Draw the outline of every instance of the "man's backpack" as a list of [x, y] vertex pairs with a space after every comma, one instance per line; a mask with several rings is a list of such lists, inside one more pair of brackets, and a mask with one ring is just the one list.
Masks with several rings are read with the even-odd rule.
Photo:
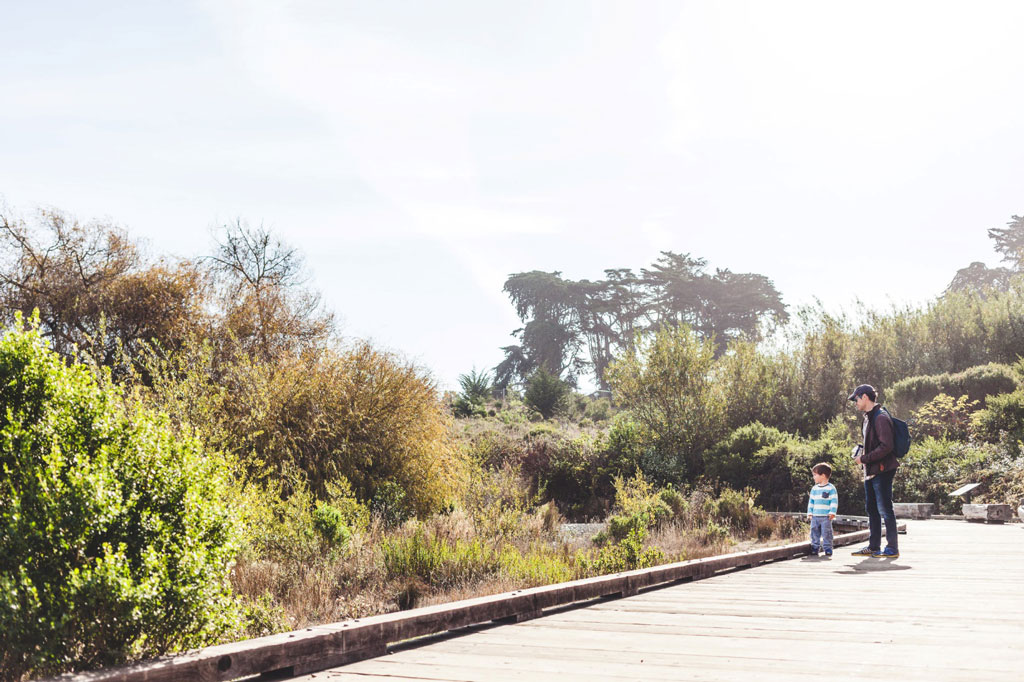
[[887, 409], [881, 408], [889, 417], [893, 425], [893, 441], [894, 453], [897, 458], [902, 458], [908, 453], [911, 442], [911, 438], [907, 422], [896, 418], [891, 415]]

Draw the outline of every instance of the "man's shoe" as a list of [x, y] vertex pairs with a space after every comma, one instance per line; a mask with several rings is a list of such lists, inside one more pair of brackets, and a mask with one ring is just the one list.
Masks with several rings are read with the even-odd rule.
[[865, 547], [852, 553], [852, 556], [863, 556], [870, 557], [875, 555], [879, 550], [868, 547]]
[[900, 556], [898, 551], [890, 547], [886, 547], [883, 551], [877, 551], [870, 555], [874, 558], [889, 558], [894, 559]]
[[831, 558], [833, 554], [833, 552], [831, 551], [825, 551], [824, 556], [827, 558]]

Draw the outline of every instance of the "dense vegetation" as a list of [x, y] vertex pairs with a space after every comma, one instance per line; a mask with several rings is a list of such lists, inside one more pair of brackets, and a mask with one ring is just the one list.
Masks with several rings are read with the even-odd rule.
[[[948, 492], [966, 481], [983, 482], [976, 500], [1024, 501], [1024, 250], [1024, 219], [990, 232], [1008, 267], [961, 269], [946, 293], [920, 308], [838, 315], [808, 308], [790, 316], [770, 281], [758, 274], [706, 273], [704, 260], [666, 252], [648, 271], [608, 270], [605, 281], [570, 281], [553, 272], [513, 275], [505, 286], [525, 325], [494, 373], [473, 369], [461, 378], [459, 392], [442, 395], [427, 370], [369, 343], [340, 338], [317, 293], [307, 289], [300, 255], [265, 231], [238, 223], [222, 228], [210, 256], [192, 260], [152, 259], [120, 228], [47, 211], [30, 221], [0, 214], [0, 321], [7, 329], [0, 347], [0, 645], [3, 678], [84, 669], [183, 648], [410, 606], [715, 553], [730, 544], [787, 540], [802, 527], [775, 522], [763, 509], [802, 509], [814, 462], [832, 462], [843, 513], [861, 511], [860, 479], [849, 456], [860, 422], [845, 398], [853, 385], [871, 382], [912, 426], [916, 440], [895, 483], [897, 499], [936, 502], [942, 511], [956, 511]], [[559, 531], [563, 520], [606, 522], [597, 537], [567, 537]], [[585, 397], [574, 386], [589, 371], [602, 390]]]
[[0, 470], [0, 660], [5, 677], [18, 677], [23, 671], [52, 672], [95, 665], [202, 644], [236, 628], [234, 606], [227, 579], [227, 564], [237, 551], [237, 523], [228, 512], [228, 488], [222, 462], [207, 456], [197, 438], [174, 432], [163, 416], [123, 398], [116, 386], [101, 386], [83, 364], [66, 365], [42, 343], [37, 330], [14, 327], [0, 341]]

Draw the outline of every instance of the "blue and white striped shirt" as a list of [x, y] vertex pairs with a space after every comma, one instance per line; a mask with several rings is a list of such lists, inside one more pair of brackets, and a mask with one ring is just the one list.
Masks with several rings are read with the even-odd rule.
[[809, 497], [807, 513], [814, 516], [827, 516], [830, 514], [836, 514], [838, 509], [838, 495], [835, 486], [830, 483], [817, 484], [812, 487]]

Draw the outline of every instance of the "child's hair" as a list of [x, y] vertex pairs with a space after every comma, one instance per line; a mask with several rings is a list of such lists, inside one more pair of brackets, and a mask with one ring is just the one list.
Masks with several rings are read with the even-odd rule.
[[822, 462], [817, 464], [812, 467], [812, 472], [814, 473], [821, 474], [826, 476], [826, 478], [830, 478], [832, 473], [832, 469], [830, 465], [826, 463]]

